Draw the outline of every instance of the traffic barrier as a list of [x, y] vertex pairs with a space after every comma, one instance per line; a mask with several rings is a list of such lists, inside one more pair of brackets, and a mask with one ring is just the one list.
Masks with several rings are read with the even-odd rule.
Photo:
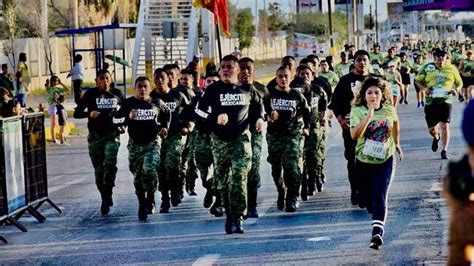
[[[41, 223], [47, 219], [37, 210], [46, 202], [60, 213], [62, 212], [57, 205], [52, 202], [48, 196], [47, 168], [46, 161], [46, 148], [44, 124], [44, 113], [34, 113], [22, 116], [0, 119], [0, 144], [1, 142], [0, 162], [3, 170], [0, 176], [0, 225], [4, 224], [8, 222], [24, 232], [28, 231], [18, 220], [27, 212]], [[0, 240], [6, 243], [6, 239], [0, 236]]]

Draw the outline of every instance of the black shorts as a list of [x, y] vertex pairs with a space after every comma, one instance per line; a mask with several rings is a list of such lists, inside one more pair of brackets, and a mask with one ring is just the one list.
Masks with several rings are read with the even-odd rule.
[[402, 84], [407, 85], [411, 84], [410, 83], [410, 75], [407, 73], [400, 73], [402, 81]]
[[447, 103], [443, 103], [439, 104], [434, 103], [430, 105], [426, 105], [424, 110], [425, 114], [425, 118], [428, 128], [434, 127], [435, 126], [440, 122], [449, 123], [450, 121], [451, 115], [452, 105]]
[[474, 77], [465, 77], [461, 76], [463, 84], [462, 88], [463, 87], [464, 88], [468, 88], [470, 85], [474, 85]]
[[414, 82], [414, 86], [416, 93], [420, 93], [420, 91], [421, 91], [419, 87], [416, 83], [417, 82]]

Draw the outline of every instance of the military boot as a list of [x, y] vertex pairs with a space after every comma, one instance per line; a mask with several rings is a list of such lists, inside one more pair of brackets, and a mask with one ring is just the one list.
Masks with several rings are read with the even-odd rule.
[[304, 181], [302, 182], [301, 191], [301, 198], [303, 201], [307, 201], [308, 199], [308, 186], [306, 181]]
[[295, 212], [298, 207], [298, 204], [296, 194], [292, 192], [288, 191], [287, 190], [286, 201], [286, 207], [285, 211], [288, 212]]
[[283, 210], [285, 206], [285, 188], [283, 187], [277, 187], [278, 195], [277, 203], [277, 207], [279, 210]]
[[233, 222], [232, 215], [229, 210], [226, 209], [225, 213], [226, 215], [225, 230], [226, 234], [232, 234], [233, 232]]
[[251, 218], [258, 218], [258, 212], [256, 206], [257, 208], [257, 192], [250, 192], [248, 196], [248, 217]]
[[169, 213], [170, 206], [170, 202], [169, 191], [163, 191], [162, 193], [161, 191], [162, 196], [161, 200], [160, 213]]
[[107, 187], [103, 186], [105, 187], [101, 187], [100, 191], [102, 203], [101, 204], [101, 214], [103, 215], [107, 215], [110, 211], [110, 206], [113, 206], [112, 195], [112, 187]]
[[181, 202], [182, 196], [181, 192], [182, 192], [180, 188], [178, 187], [176, 187], [171, 189], [171, 203], [173, 207], [177, 207]]
[[233, 224], [232, 233], [244, 234], [243, 221], [243, 217], [241, 216], [234, 216], [233, 220]]
[[210, 209], [210, 214], [214, 215], [216, 217], [222, 217], [223, 215], [223, 210], [221, 204], [221, 198], [219, 194], [217, 194], [216, 197], [216, 199], [214, 203]]
[[148, 212], [146, 213], [150, 214], [154, 214], [156, 210], [155, 206], [155, 202], [154, 191], [149, 190], [147, 193], [147, 197], [146, 198], [148, 207], [147, 208]]
[[203, 204], [204, 207], [207, 208], [211, 207], [211, 206], [213, 202], [213, 193], [212, 189], [207, 189], [207, 191], [204, 197]]
[[146, 221], [147, 219], [147, 214], [148, 212], [147, 207], [147, 203], [145, 195], [145, 192], [137, 192], [137, 197], [139, 202], [138, 217], [140, 221]]

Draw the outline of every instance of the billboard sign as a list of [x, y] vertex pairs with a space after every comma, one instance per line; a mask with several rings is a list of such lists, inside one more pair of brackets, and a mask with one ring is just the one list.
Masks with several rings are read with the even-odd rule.
[[396, 21], [400, 20], [403, 14], [404, 9], [403, 8], [403, 3], [399, 2], [389, 2], [391, 3], [387, 3], [387, 14], [390, 21]]
[[474, 11], [474, 1], [470, 0], [403, 0], [403, 10], [406, 11], [434, 10], [444, 10], [465, 11]]

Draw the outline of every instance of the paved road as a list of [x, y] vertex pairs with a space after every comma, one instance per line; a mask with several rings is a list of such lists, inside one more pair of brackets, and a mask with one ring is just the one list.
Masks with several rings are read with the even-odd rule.
[[[85, 137], [77, 137], [70, 140], [72, 147], [48, 146], [48, 173], [50, 184], [50, 197], [65, 211], [61, 215], [45, 205], [41, 210], [48, 220], [41, 225], [28, 216], [21, 219], [30, 232], [22, 233], [9, 226], [0, 228], [0, 233], [10, 241], [8, 245], [0, 245], [0, 264], [149, 264], [194, 264], [199, 265], [222, 264], [346, 264], [361, 263], [414, 264], [425, 263], [436, 264], [446, 262], [446, 223], [448, 216], [440, 190], [439, 182], [447, 162], [439, 159], [439, 153], [431, 153], [430, 140], [426, 132], [422, 111], [410, 104], [400, 106], [399, 110], [402, 128], [401, 137], [406, 159], [399, 163], [389, 198], [389, 211], [384, 244], [379, 252], [368, 248], [371, 229], [371, 219], [367, 213], [350, 205], [342, 143], [338, 126], [333, 127], [329, 135], [326, 165], [327, 184], [324, 191], [302, 203], [299, 210], [294, 215], [278, 211], [276, 207], [276, 191], [266, 161], [266, 146], [262, 158], [262, 185], [258, 199], [259, 219], [250, 219], [245, 222], [245, 235], [226, 235], [224, 231], [224, 219], [211, 216], [202, 206], [204, 191], [200, 186], [197, 197], [185, 197], [183, 203], [168, 214], [155, 214], [146, 222], [139, 222], [137, 218], [137, 203], [127, 163], [126, 136], [122, 137], [119, 159], [119, 169], [114, 197], [115, 205], [108, 216], [102, 216], [99, 211], [100, 197], [95, 188], [91, 164], [88, 155]], [[462, 155], [464, 145], [459, 128], [462, 106], [457, 102], [453, 109], [452, 143], [448, 156], [456, 158]], [[75, 121], [77, 126], [85, 128], [85, 121]]]

